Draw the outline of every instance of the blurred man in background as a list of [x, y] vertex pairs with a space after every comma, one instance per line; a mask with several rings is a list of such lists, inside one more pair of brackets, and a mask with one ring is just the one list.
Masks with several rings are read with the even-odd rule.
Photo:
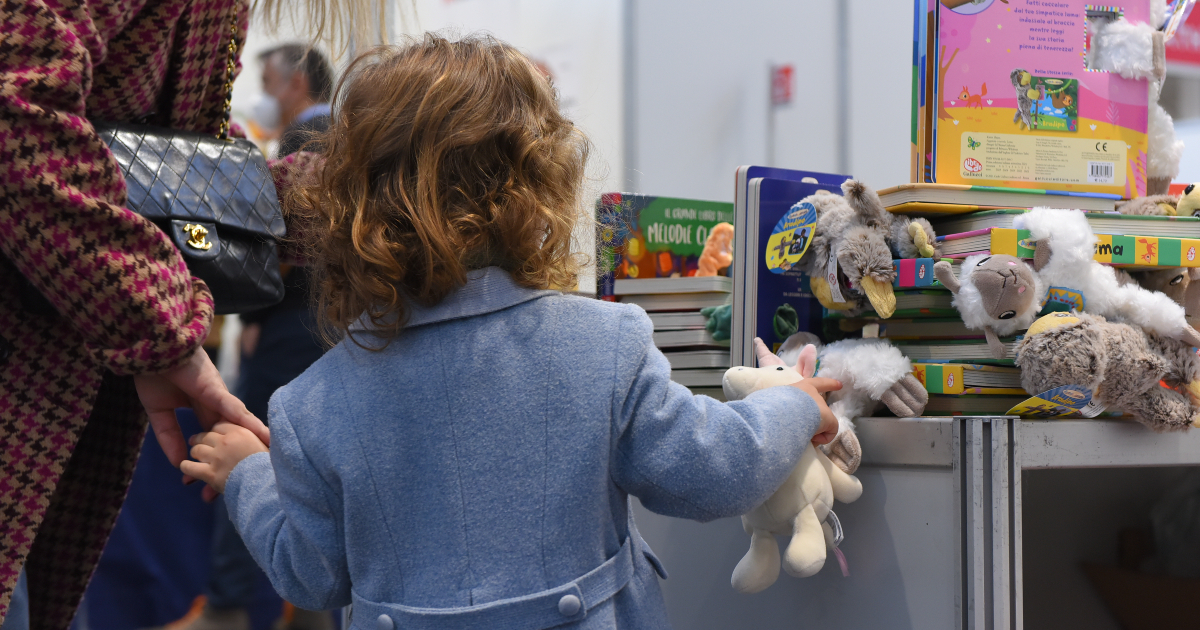
[[252, 124], [261, 135], [279, 138], [278, 157], [284, 157], [301, 149], [305, 143], [328, 128], [333, 86], [333, 70], [328, 60], [320, 52], [300, 44], [286, 44], [265, 51], [258, 56], [263, 69], [262, 76], [263, 93], [251, 108]]

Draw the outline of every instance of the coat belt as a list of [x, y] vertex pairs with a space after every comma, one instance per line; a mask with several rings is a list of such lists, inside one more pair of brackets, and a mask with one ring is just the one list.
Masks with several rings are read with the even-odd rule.
[[423, 608], [373, 602], [353, 594], [353, 628], [364, 630], [540, 630], [585, 619], [589, 610], [612, 597], [629, 582], [633, 574], [633, 539], [636, 535], [632, 530], [616, 555], [585, 575], [555, 588], [523, 596], [466, 607], [448, 608]]

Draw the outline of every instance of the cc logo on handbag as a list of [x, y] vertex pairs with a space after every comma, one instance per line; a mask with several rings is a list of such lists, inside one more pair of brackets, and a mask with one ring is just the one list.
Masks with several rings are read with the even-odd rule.
[[201, 225], [188, 223], [182, 229], [190, 236], [186, 244], [195, 249], [206, 251], [212, 247], [212, 243], [205, 240], [209, 231]]

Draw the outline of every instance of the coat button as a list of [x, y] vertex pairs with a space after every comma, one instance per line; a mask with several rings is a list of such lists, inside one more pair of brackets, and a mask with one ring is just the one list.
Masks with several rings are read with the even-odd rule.
[[377, 619], [377, 630], [394, 630], [395, 624], [391, 617], [386, 614], [381, 614]]
[[573, 594], [567, 594], [560, 599], [558, 605], [558, 609], [561, 614], [568, 617], [576, 615], [580, 611], [581, 603], [580, 598]]

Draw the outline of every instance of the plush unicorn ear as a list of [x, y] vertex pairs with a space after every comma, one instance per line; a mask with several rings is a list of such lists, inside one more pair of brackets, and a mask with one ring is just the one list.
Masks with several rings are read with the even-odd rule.
[[817, 353], [816, 347], [812, 344], [808, 344], [801, 350], [796, 368], [799, 373], [805, 378], [811, 378], [815, 372]]
[[754, 345], [759, 367], [786, 365], [784, 361], [772, 352], [761, 339], [756, 337], [754, 340]]

